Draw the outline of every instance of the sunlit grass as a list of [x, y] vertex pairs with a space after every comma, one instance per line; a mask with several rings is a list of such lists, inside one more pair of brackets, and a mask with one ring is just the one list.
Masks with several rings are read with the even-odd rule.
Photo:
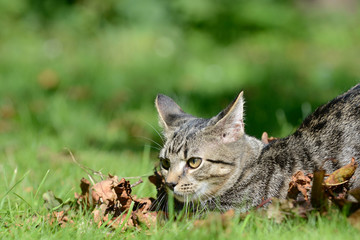
[[[0, 230], [2, 238], [23, 239], [33, 239], [44, 237], [51, 239], [63, 238], [88, 239], [108, 238], [161, 239], [231, 239], [235, 238], [250, 239], [351, 239], [359, 232], [350, 226], [342, 212], [338, 211], [333, 211], [326, 215], [320, 216], [316, 213], [309, 216], [309, 219], [295, 218], [285, 220], [281, 223], [277, 223], [272, 219], [268, 219], [265, 215], [254, 212], [244, 218], [236, 217], [223, 225], [219, 218], [211, 218], [212, 222], [200, 227], [194, 224], [195, 218], [184, 218], [184, 220], [163, 222], [149, 229], [134, 229], [123, 232], [118, 229], [114, 231], [106, 227], [99, 228], [91, 221], [92, 215], [86, 211], [74, 211], [73, 218], [74, 223], [62, 228], [55, 224], [51, 225], [47, 217], [48, 213], [43, 204], [42, 193], [51, 189], [56, 195], [64, 200], [73, 199], [73, 192], [80, 192], [79, 185], [81, 177], [86, 177], [86, 173], [82, 170], [65, 154], [61, 163], [57, 163], [55, 168], [47, 164], [36, 165], [37, 167], [27, 171], [21, 167], [15, 168], [3, 162], [0, 169], [2, 176], [0, 187], [2, 191], [0, 198]], [[120, 176], [138, 176], [150, 174], [154, 161], [150, 159], [149, 148], [145, 146], [145, 150], [138, 154], [131, 153], [113, 154], [101, 151], [96, 152], [84, 151], [77, 152], [75, 156], [80, 163], [95, 169], [100, 170], [104, 173], [108, 172]], [[133, 189], [135, 194], [140, 197], [155, 196], [156, 192], [154, 187], [143, 176], [144, 182]], [[29, 157], [29, 161], [35, 164], [39, 159]], [[58, 161], [62, 158], [51, 159], [47, 161]], [[27, 146], [21, 151], [28, 151]], [[17, 158], [17, 153], [12, 157]]]

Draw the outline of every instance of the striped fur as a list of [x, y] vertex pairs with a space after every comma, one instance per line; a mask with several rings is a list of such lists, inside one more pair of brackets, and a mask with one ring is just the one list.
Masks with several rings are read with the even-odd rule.
[[[333, 171], [350, 162], [351, 158], [355, 157], [356, 161], [360, 162], [360, 83], [347, 92], [317, 109], [314, 113], [307, 117], [297, 131], [288, 137], [264, 145], [261, 141], [245, 134], [243, 120], [243, 107], [244, 101], [241, 93], [236, 100], [216, 116], [210, 119], [197, 118], [184, 112], [171, 98], [163, 95], [157, 95], [156, 104], [160, 121], [166, 141], [159, 155], [160, 159], [171, 161], [169, 169], [162, 168], [162, 174], [177, 200], [181, 202], [187, 201], [200, 202], [211, 208], [219, 208], [225, 210], [231, 208], [235, 208], [243, 211], [260, 204], [262, 200], [272, 197], [285, 198], [290, 178], [296, 171], [301, 170], [311, 172], [322, 167], [329, 172]], [[201, 158], [202, 162], [198, 168], [194, 169], [189, 166], [188, 161], [192, 158]], [[355, 177], [351, 183], [352, 187], [360, 187], [360, 167], [355, 173]], [[324, 163], [324, 159], [337, 159], [338, 162], [328, 161]]]

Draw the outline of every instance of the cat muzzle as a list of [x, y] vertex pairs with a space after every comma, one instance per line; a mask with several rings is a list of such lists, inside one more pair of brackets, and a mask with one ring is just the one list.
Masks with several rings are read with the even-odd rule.
[[174, 189], [177, 184], [178, 183], [172, 182], [166, 182], [166, 186], [171, 190], [174, 191]]

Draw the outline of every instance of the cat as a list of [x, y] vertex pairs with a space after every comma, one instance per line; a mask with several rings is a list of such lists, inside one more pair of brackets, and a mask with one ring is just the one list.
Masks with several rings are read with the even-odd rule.
[[[313, 114], [309, 115], [292, 135], [266, 144], [259, 140], [246, 134], [244, 128], [244, 104], [243, 91], [239, 94], [235, 101], [217, 115], [209, 119], [198, 118], [184, 112], [171, 98], [159, 94], [156, 98], [155, 103], [159, 116], [159, 120], [165, 139], [165, 143], [159, 154], [161, 173], [169, 190], [173, 192], [174, 198], [180, 203], [193, 202], [205, 205], [209, 208], [222, 210], [235, 209], [246, 211], [259, 205], [263, 200], [271, 198], [285, 198], [291, 177], [295, 173], [299, 170], [311, 173], [315, 170], [322, 168], [329, 173], [349, 163], [353, 156], [358, 164], [360, 160], [360, 83], [354, 87], [316, 110]], [[360, 166], [356, 171], [350, 183], [351, 188], [360, 187]], [[338, 161], [323, 161], [326, 159], [337, 159]]]

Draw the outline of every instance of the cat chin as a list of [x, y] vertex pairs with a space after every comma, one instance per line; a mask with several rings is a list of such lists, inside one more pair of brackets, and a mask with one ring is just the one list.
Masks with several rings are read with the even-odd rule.
[[175, 191], [173, 191], [173, 195], [176, 200], [183, 203], [188, 202], [197, 202], [199, 201], [199, 197], [197, 193], [186, 194], [177, 192]]
[[182, 203], [190, 202], [197, 203], [201, 202], [204, 200], [201, 197], [196, 194], [188, 194], [186, 195], [174, 194], [174, 198], [178, 201]]
[[174, 192], [174, 198], [180, 202], [186, 202], [186, 200], [190, 200], [192, 198], [191, 195], [186, 195], [178, 194]]

